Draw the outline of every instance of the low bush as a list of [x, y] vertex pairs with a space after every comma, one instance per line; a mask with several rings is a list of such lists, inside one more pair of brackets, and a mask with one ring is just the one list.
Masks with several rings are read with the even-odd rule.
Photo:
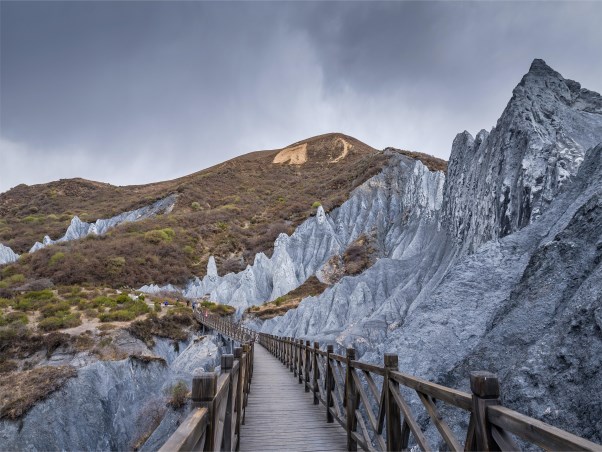
[[58, 315], [62, 313], [57, 313], [57, 315], [45, 318], [41, 320], [38, 324], [39, 329], [46, 332], [51, 331], [62, 329], [75, 327], [81, 325], [80, 314], [78, 313], [74, 313]]
[[145, 240], [151, 243], [157, 244], [163, 242], [168, 243], [172, 241], [175, 235], [174, 229], [170, 228], [147, 231], [144, 235]]
[[175, 384], [168, 389], [169, 400], [168, 404], [174, 408], [178, 409], [185, 405], [187, 401], [189, 392], [186, 383], [181, 380]]
[[52, 267], [56, 265], [65, 259], [65, 254], [62, 252], [55, 252], [57, 253], [53, 254], [49, 260], [48, 264], [51, 268]]
[[56, 303], [49, 303], [44, 305], [40, 308], [40, 312], [43, 318], [46, 318], [66, 315], [69, 313], [71, 306], [68, 302], [63, 301]]
[[28, 318], [26, 314], [22, 312], [11, 312], [5, 315], [0, 312], [0, 326], [4, 326], [17, 323], [24, 325], [28, 324]]

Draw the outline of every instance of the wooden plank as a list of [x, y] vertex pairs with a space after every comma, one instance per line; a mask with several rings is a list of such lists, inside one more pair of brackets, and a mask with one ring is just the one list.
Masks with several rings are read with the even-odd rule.
[[434, 403], [429, 396], [421, 392], [417, 391], [419, 397], [426, 409], [428, 414], [450, 449], [451, 450], [457, 452], [461, 452], [463, 449], [458, 440], [456, 439], [448, 425], [443, 420]]
[[410, 376], [397, 371], [390, 373], [392, 379], [405, 386], [429, 395], [435, 399], [440, 400], [463, 409], [472, 413], [472, 396], [467, 393], [453, 389], [415, 377]]
[[[347, 437], [345, 431], [337, 423], [331, 424], [326, 423], [323, 406], [313, 404], [313, 394], [305, 392], [303, 386], [298, 384], [298, 378], [294, 378], [289, 369], [262, 347], [255, 347], [255, 354], [253, 384], [247, 407], [247, 423], [241, 426], [240, 439], [240, 450], [245, 451], [269, 450], [290, 451], [346, 450]], [[322, 371], [321, 376], [326, 374]]]
[[389, 392], [393, 395], [395, 401], [401, 410], [404, 416], [404, 422], [408, 424], [413, 434], [416, 441], [421, 449], [425, 451], [430, 450], [428, 443], [420, 427], [414, 418], [409, 407], [401, 395], [399, 391], [395, 388], [391, 387]]
[[493, 406], [487, 408], [487, 419], [493, 424], [547, 450], [597, 451], [598, 452], [602, 451], [602, 446], [537, 420], [521, 414], [503, 406]]
[[159, 449], [162, 452], [180, 451], [185, 450], [190, 450], [194, 448], [205, 433], [208, 420], [208, 410], [205, 408], [197, 408], [190, 413], [174, 433], [170, 437], [166, 443]]

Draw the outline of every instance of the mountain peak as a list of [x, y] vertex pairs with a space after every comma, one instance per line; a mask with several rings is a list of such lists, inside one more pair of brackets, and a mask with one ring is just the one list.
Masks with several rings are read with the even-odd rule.
[[555, 70], [550, 67], [543, 59], [534, 59], [529, 69], [528, 74], [535, 74], [539, 75], [544, 74], [559, 74]]

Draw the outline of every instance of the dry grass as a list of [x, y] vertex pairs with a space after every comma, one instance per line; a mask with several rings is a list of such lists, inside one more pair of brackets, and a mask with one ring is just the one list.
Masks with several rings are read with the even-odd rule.
[[[280, 232], [292, 233], [297, 225], [315, 213], [314, 203], [319, 200], [327, 211], [347, 200], [350, 191], [378, 172], [388, 159], [384, 154], [350, 137], [338, 134], [330, 134], [313, 138], [290, 146], [306, 145], [307, 161], [302, 165], [284, 165], [271, 163], [280, 150], [255, 152], [176, 180], [141, 186], [117, 187], [78, 179], [66, 180], [28, 187], [20, 186], [0, 195], [0, 241], [21, 254], [48, 232], [54, 239], [63, 234], [72, 215], [76, 214], [88, 221], [107, 217], [142, 206], [173, 193], [178, 193], [177, 203], [171, 214], [121, 226], [102, 236], [52, 246], [22, 258], [18, 263], [10, 265], [12, 272], [24, 275], [28, 278], [49, 278], [56, 284], [90, 284], [117, 287], [126, 286], [135, 287], [149, 283], [183, 283], [194, 275], [204, 276], [208, 257], [215, 254], [220, 273], [242, 270], [261, 251], [271, 254], [274, 240]], [[331, 162], [344, 152], [343, 140], [351, 145], [345, 158], [335, 164]], [[170, 234], [161, 234], [168, 229]]]
[[386, 150], [399, 153], [413, 159], [419, 160], [431, 171], [440, 171], [446, 173], [448, 161], [443, 160], [425, 153], [411, 151], [392, 148], [386, 148]]
[[37, 402], [44, 399], [63, 385], [68, 379], [76, 376], [77, 372], [73, 367], [67, 366], [46, 366], [20, 372], [14, 372], [7, 374], [0, 374], [0, 419], [7, 418], [12, 420], [20, 418], [24, 414]]
[[150, 317], [144, 320], [139, 320], [131, 323], [127, 330], [131, 334], [144, 342], [150, 347], [154, 346], [155, 342], [152, 336], [156, 336], [171, 339], [175, 341], [182, 341], [187, 339], [188, 335], [188, 328], [196, 322], [190, 309], [185, 308], [175, 310], [162, 317]]
[[318, 296], [329, 286], [320, 282], [315, 276], [310, 276], [301, 286], [271, 302], [266, 303], [262, 305], [249, 308], [245, 311], [245, 315], [250, 315], [258, 318], [264, 320], [285, 314], [288, 310], [296, 308], [304, 298], [311, 296]]
[[[77, 215], [87, 221], [105, 218], [149, 204], [170, 194], [178, 194], [176, 206], [170, 214], [120, 226], [105, 235], [52, 246], [21, 258], [18, 263], [5, 266], [11, 273], [24, 275], [27, 279], [49, 278], [56, 284], [86, 284], [116, 287], [138, 287], [143, 284], [183, 284], [193, 276], [204, 276], [209, 255], [215, 255], [220, 274], [242, 270], [253, 261], [255, 254], [262, 251], [270, 256], [275, 238], [282, 232], [291, 233], [303, 221], [315, 213], [314, 203], [320, 202], [327, 212], [343, 203], [353, 189], [381, 170], [388, 160], [387, 156], [359, 141], [341, 134], [327, 134], [292, 144], [287, 149], [305, 149], [305, 163], [295, 165], [271, 163], [282, 150], [254, 152], [179, 179], [146, 185], [118, 187], [80, 179], [65, 180], [34, 186], [21, 185], [0, 195], [0, 241], [22, 254], [47, 233], [55, 239], [64, 233], [72, 216]], [[399, 151], [414, 158], [419, 158], [432, 169], [444, 168], [445, 162], [423, 154]]]
[[346, 249], [342, 256], [342, 259], [344, 267], [344, 275], [357, 275], [361, 273], [374, 263], [375, 250], [372, 244], [372, 240], [364, 234], [362, 234]]

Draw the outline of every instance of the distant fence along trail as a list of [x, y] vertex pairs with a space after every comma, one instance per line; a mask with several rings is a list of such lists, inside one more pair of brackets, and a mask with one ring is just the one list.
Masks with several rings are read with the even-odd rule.
[[[222, 407], [222, 398], [230, 400], [231, 392], [222, 388], [234, 379], [234, 367], [218, 378], [214, 376], [213, 383], [193, 384], [193, 404], [206, 403], [205, 408], [196, 408], [161, 450], [237, 450], [240, 446], [244, 451], [245, 437], [236, 436], [240, 429], [239, 417], [244, 408], [253, 369], [253, 343], [255, 339], [288, 369], [308, 395], [307, 406], [323, 404], [325, 423], [339, 423], [347, 435], [347, 450], [386, 451], [402, 451], [416, 444], [422, 451], [445, 448], [454, 451], [492, 451], [496, 450], [509, 451], [520, 450], [519, 445], [527, 443], [548, 450], [571, 450], [602, 451], [602, 446], [502, 406], [500, 400], [500, 386], [496, 375], [488, 372], [474, 372], [470, 374], [471, 394], [442, 386], [398, 371], [398, 356], [385, 353], [383, 367], [357, 361], [354, 348], [346, 349], [346, 356], [335, 354], [331, 344], [323, 351], [316, 341], [312, 345], [308, 341], [253, 332], [222, 319], [198, 317], [198, 321], [235, 340], [246, 343], [246, 348], [239, 361], [246, 370], [238, 378], [243, 386], [240, 405], [228, 402], [227, 406], [241, 407], [234, 410]], [[469, 420], [468, 426], [451, 428], [442, 417], [443, 405], [448, 408], [464, 411]], [[191, 428], [186, 425], [196, 423], [203, 436], [212, 435], [212, 441], [197, 442], [198, 447], [175, 447], [181, 444], [193, 444], [193, 440], [186, 442], [185, 437], [191, 435]], [[436, 429], [439, 438], [434, 445], [424, 432], [426, 418]], [[219, 422], [219, 428], [211, 426], [211, 422]], [[204, 423], [194, 420], [206, 416]], [[226, 424], [232, 431], [224, 433]], [[211, 403], [205, 400], [213, 394]], [[304, 410], [304, 406], [297, 406], [296, 410]], [[220, 391], [229, 395], [220, 397]], [[238, 392], [235, 385], [232, 395]], [[205, 409], [209, 414], [200, 413]]]

